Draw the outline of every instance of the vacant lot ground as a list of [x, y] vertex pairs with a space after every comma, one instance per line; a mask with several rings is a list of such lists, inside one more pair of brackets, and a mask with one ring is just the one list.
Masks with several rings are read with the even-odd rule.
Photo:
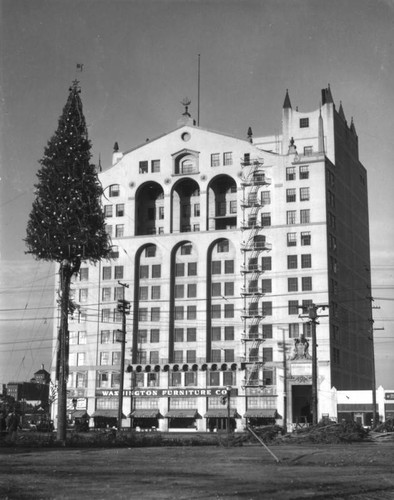
[[276, 463], [274, 459], [263, 447], [256, 445], [230, 448], [209, 446], [100, 449], [29, 449], [20, 447], [0, 449], [0, 499], [149, 499], [161, 500], [196, 499], [230, 499], [234, 500], [331, 498], [336, 499], [394, 499], [394, 447], [392, 443], [361, 443], [346, 445], [277, 445], [270, 448], [280, 461]]

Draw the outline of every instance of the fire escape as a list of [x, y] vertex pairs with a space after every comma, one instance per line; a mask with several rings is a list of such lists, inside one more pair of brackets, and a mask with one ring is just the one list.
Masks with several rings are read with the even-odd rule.
[[264, 271], [262, 267], [261, 258], [262, 253], [271, 249], [271, 245], [266, 243], [266, 238], [263, 233], [264, 229], [262, 224], [260, 211], [263, 206], [259, 192], [261, 187], [271, 184], [265, 175], [262, 159], [250, 159], [246, 154], [242, 163], [242, 177], [243, 197], [241, 205], [243, 216], [241, 225], [242, 235], [241, 251], [243, 252], [243, 263], [241, 267], [241, 273], [243, 277], [243, 285], [241, 292], [243, 299], [243, 309], [241, 318], [243, 323], [243, 336], [242, 340], [245, 346], [244, 360], [245, 374], [244, 387], [261, 387], [263, 383], [263, 361], [260, 347], [264, 340], [260, 324], [263, 318], [260, 302], [261, 298], [264, 294], [262, 289], [260, 277]]

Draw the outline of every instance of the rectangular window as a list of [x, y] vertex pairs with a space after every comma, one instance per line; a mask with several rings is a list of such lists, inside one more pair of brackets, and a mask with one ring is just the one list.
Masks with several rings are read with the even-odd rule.
[[152, 344], [157, 344], [155, 343], [160, 342], [160, 330], [157, 328], [152, 328], [152, 329], [150, 332], [150, 340]]
[[211, 330], [211, 340], [214, 341], [220, 341], [221, 339], [221, 327], [212, 327]]
[[237, 212], [237, 201], [235, 200], [231, 200], [229, 204], [229, 213], [232, 214], [236, 214]]
[[78, 336], [77, 332], [69, 332], [69, 344], [71, 345], [75, 345], [77, 344], [77, 340]]
[[298, 265], [297, 260], [298, 259], [297, 255], [288, 255], [287, 258], [287, 268], [290, 269], [297, 269]]
[[214, 297], [221, 296], [221, 283], [212, 283], [212, 296]]
[[181, 350], [175, 350], [174, 353], [174, 362], [177, 363], [183, 363], [183, 351]]
[[196, 319], [197, 311], [196, 306], [194, 305], [190, 305], [192, 306], [187, 306], [187, 319], [190, 320]]
[[301, 257], [301, 268], [311, 268], [312, 266], [311, 262], [312, 258], [311, 254], [302, 254]]
[[140, 161], [139, 164], [139, 173], [148, 173], [148, 161]]
[[159, 300], [161, 296], [161, 287], [159, 286], [152, 286], [151, 289], [151, 299], [154, 300]]
[[178, 320], [183, 320], [184, 318], [184, 307], [182, 306], [175, 306], [175, 319]]
[[151, 329], [150, 332], [150, 342], [153, 343], [158, 343], [160, 340], [160, 330], [158, 329]]
[[185, 244], [181, 246], [181, 255], [191, 255], [192, 251], [192, 245], [190, 244]]
[[224, 307], [224, 317], [227, 318], [233, 318], [234, 316], [234, 304], [225, 304]]
[[271, 226], [271, 213], [262, 213], [261, 216], [261, 224], [263, 227], [267, 227]]
[[183, 342], [184, 340], [184, 329], [182, 328], [175, 328], [174, 331], [174, 342]]
[[288, 314], [291, 315], [297, 315], [299, 314], [298, 301], [296, 300], [289, 300], [288, 303]]
[[115, 266], [114, 279], [119, 280], [119, 279], [123, 279], [123, 266]]
[[302, 291], [311, 291], [312, 289], [312, 277], [302, 277]]
[[105, 224], [105, 231], [108, 236], [112, 237], [112, 232], [113, 228], [112, 225]]
[[102, 279], [105, 280], [110, 280], [111, 278], [111, 267], [109, 266], [104, 266], [102, 269]]
[[263, 339], [272, 339], [273, 337], [273, 328], [272, 324], [263, 324], [262, 327], [262, 331]]
[[267, 293], [272, 293], [272, 280], [270, 279], [262, 279], [261, 282], [261, 289], [262, 293], [266, 294]]
[[80, 353], [77, 353], [77, 366], [81, 366], [86, 364], [86, 353], [82, 353], [84, 352]]
[[232, 282], [225, 282], [224, 285], [224, 295], [227, 296], [233, 296], [234, 294], [234, 283]]
[[152, 278], [160, 278], [161, 276], [161, 265], [159, 264], [154, 264], [156, 265], [152, 265]]
[[262, 349], [263, 353], [263, 362], [272, 362], [273, 360], [273, 348], [269, 347], [267, 347]]
[[85, 372], [77, 372], [76, 375], [76, 388], [86, 388], [87, 386], [87, 373]]
[[232, 386], [236, 385], [235, 372], [231, 371], [226, 371], [228, 372], [223, 372], [223, 385], [226, 386]]
[[310, 211], [309, 209], [305, 209], [300, 211], [300, 222], [301, 224], [310, 223]]
[[152, 160], [151, 163], [151, 171], [152, 173], [156, 173], [160, 172], [160, 160]]
[[312, 326], [310, 322], [306, 323], [303, 323], [303, 333], [305, 337], [311, 337], [312, 333]]
[[141, 265], [139, 269], [139, 277], [143, 279], [145, 278], [149, 278], [149, 266], [145, 265]]
[[219, 386], [220, 384], [220, 372], [215, 372], [211, 371], [210, 373], [209, 371], [209, 378], [208, 385], [211, 386]]
[[112, 217], [113, 215], [113, 206], [111, 205], [105, 205], [104, 208], [104, 216], [107, 217]]
[[287, 181], [291, 181], [296, 180], [296, 168], [294, 167], [287, 167], [286, 170], [286, 179]]
[[175, 289], [174, 292], [175, 298], [183, 298], [184, 296], [184, 285], [182, 284], [180, 285], [175, 285]]
[[116, 207], [116, 215], [117, 217], [121, 217], [124, 216], [124, 204], [117, 204]]
[[308, 230], [307, 232], [301, 232], [301, 244], [302, 246], [306, 246], [311, 245], [311, 234]]
[[286, 202], [296, 202], [296, 189], [294, 188], [290, 189], [287, 189], [286, 192]]
[[149, 355], [149, 360], [150, 364], [158, 364], [159, 362], [159, 351], [151, 351]]
[[146, 308], [139, 308], [139, 320], [140, 322], [144, 322], [148, 321], [148, 309]]
[[89, 268], [85, 267], [86, 268], [81, 268], [79, 273], [80, 275], [80, 281], [88, 281], [89, 275]]
[[287, 211], [286, 216], [286, 221], [287, 225], [291, 225], [296, 224], [296, 211], [294, 210], [290, 211]]
[[221, 274], [221, 261], [212, 261], [211, 266], [211, 273], [214, 274]]
[[193, 211], [194, 213], [194, 217], [199, 217], [200, 215], [200, 205], [201, 204], [197, 203], [195, 204], [194, 205]]
[[232, 152], [227, 152], [223, 153], [223, 164], [224, 166], [228, 166], [233, 164], [232, 156]]
[[297, 323], [290, 323], [289, 326], [289, 338], [298, 338], [299, 336], [299, 324]]
[[272, 314], [272, 303], [271, 301], [267, 302], [268, 301], [263, 301], [262, 304], [262, 312], [263, 316], [271, 316]]
[[196, 291], [197, 287], [197, 285], [195, 284], [188, 284], [187, 287], [187, 297], [190, 298], [195, 298], [197, 295]]
[[87, 332], [85, 331], [78, 331], [78, 344], [81, 345], [86, 344], [87, 336]]
[[111, 343], [111, 335], [110, 330], [101, 330], [101, 344], [107, 344]]
[[160, 307], [152, 307], [151, 310], [151, 321], [160, 321]]
[[139, 287], [139, 300], [144, 300], [144, 301], [148, 300], [148, 287], [146, 286], [143, 286]]
[[120, 364], [121, 360], [121, 353], [118, 351], [112, 353], [112, 365], [116, 365]]
[[302, 313], [304, 314], [308, 314], [310, 306], [314, 305], [313, 304], [313, 301], [310, 299], [306, 299], [302, 301]]
[[309, 166], [307, 165], [303, 165], [305, 166], [300, 166], [299, 171], [299, 173], [300, 179], [308, 179], [309, 177]]
[[261, 202], [263, 206], [271, 204], [271, 198], [270, 191], [262, 191], [261, 194]]
[[311, 156], [313, 153], [313, 147], [311, 146], [305, 146], [304, 149], [304, 155], [307, 156]]
[[188, 276], [197, 276], [197, 262], [189, 262], [188, 265]]
[[120, 188], [118, 184], [114, 184], [109, 187], [109, 196], [112, 197], [116, 197], [120, 195]]
[[211, 167], [215, 167], [220, 166], [220, 153], [213, 153], [215, 154], [211, 154]]
[[84, 288], [79, 290], [79, 302], [82, 303], [88, 302], [87, 301], [88, 297], [88, 289], [86, 288]]
[[182, 382], [182, 373], [178, 372], [171, 372], [170, 385], [173, 386], [181, 386]]
[[196, 361], [196, 351], [194, 350], [187, 350], [186, 353], [186, 362], [189, 363], [195, 363]]
[[224, 361], [227, 362], [234, 362], [235, 358], [234, 353], [234, 349], [225, 349], [224, 352]]
[[269, 386], [273, 384], [273, 371], [271, 370], [263, 370], [263, 385], [265, 386]]
[[[197, 373], [195, 372], [186, 372], [185, 375], [185, 386], [196, 386], [197, 384]], [[193, 363], [193, 361], [190, 361], [188, 362]], [[192, 356], [191, 354], [190, 356]]]
[[114, 309], [113, 312], [113, 321], [116, 323], [121, 323], [122, 321], [122, 314], [118, 309]]
[[111, 313], [110, 309], [102, 309], [101, 314], [101, 321], [104, 322], [110, 322], [110, 317]]
[[234, 261], [232, 260], [225, 260], [225, 271], [224, 269], [225, 274], [233, 274], [234, 272]]
[[308, 128], [309, 126], [309, 118], [300, 118], [299, 125], [300, 123], [300, 128]]
[[288, 278], [288, 292], [297, 292], [298, 290], [298, 278]]
[[175, 276], [179, 277], [184, 276], [185, 272], [185, 267], [184, 263], [176, 263], [175, 266]]
[[272, 270], [272, 258], [269, 256], [265, 256], [261, 258], [261, 267], [263, 271], [268, 271]]
[[221, 316], [221, 305], [219, 304], [214, 304], [213, 306], [212, 304], [211, 310], [212, 318], [220, 318]]
[[124, 287], [115, 287], [114, 290], [114, 299], [115, 301], [119, 300], [123, 300], [124, 298]]
[[211, 352], [211, 358], [212, 362], [220, 362], [221, 360], [221, 350], [219, 349], [212, 349]]
[[196, 332], [197, 332], [196, 328], [187, 328], [186, 332], [187, 342], [196, 342], [196, 338], [197, 336]]
[[300, 188], [300, 201], [308, 201], [310, 198], [310, 191], [309, 187], [302, 187], [304, 188]]

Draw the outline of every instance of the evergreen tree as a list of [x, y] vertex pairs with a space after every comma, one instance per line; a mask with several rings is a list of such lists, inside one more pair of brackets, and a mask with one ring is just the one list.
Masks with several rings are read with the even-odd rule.
[[57, 130], [46, 146], [43, 157], [40, 161], [41, 167], [37, 174], [40, 183], [36, 184], [36, 195], [28, 221], [26, 243], [29, 251], [36, 259], [59, 262], [60, 286], [60, 305], [61, 313], [58, 346], [57, 376], [58, 380], [58, 414], [57, 439], [65, 444], [66, 434], [66, 388], [68, 373], [68, 315], [71, 308], [70, 293], [71, 276], [78, 272], [82, 261], [96, 262], [110, 256], [110, 241], [105, 229], [105, 219], [100, 200], [103, 191], [94, 166], [91, 162], [91, 144], [88, 138], [86, 123], [83, 113], [78, 80], [73, 82], [70, 88], [67, 102], [60, 117]]

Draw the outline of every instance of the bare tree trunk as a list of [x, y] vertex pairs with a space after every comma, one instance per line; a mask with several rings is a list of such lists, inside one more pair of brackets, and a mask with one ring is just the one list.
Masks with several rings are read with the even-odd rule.
[[68, 322], [69, 303], [71, 278], [72, 274], [72, 267], [70, 261], [64, 260], [60, 266], [61, 301], [60, 304], [61, 313], [59, 335], [59, 348], [58, 385], [58, 404], [57, 427], [57, 440], [65, 446], [66, 442], [67, 418], [67, 389], [68, 367], [68, 345], [69, 341]]

